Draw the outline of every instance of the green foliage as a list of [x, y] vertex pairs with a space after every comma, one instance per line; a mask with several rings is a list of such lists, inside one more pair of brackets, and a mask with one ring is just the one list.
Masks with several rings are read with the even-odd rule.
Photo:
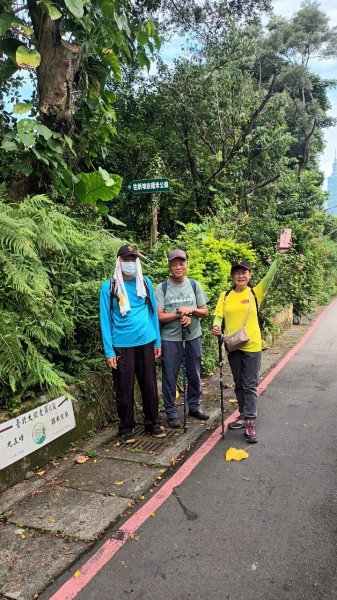
[[99, 224], [89, 225], [72, 218], [68, 210], [57, 206], [45, 196], [26, 197], [19, 205], [6, 204], [2, 195], [0, 202], [0, 275], [3, 283], [0, 294], [0, 378], [1, 382], [0, 403], [9, 407], [32, 393], [47, 389], [53, 394], [62, 394], [72, 379], [72, 374], [90, 364], [90, 359], [101, 355], [98, 319], [98, 295], [101, 281], [111, 273], [111, 260], [120, 242], [103, 232]]

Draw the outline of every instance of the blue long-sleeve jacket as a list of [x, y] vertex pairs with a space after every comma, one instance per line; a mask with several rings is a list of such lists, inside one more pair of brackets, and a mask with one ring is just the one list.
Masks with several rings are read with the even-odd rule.
[[[145, 277], [149, 292], [151, 302], [137, 296], [136, 287], [136, 278], [124, 281], [128, 296], [131, 309], [125, 316], [121, 315], [117, 299], [113, 299], [112, 317], [110, 313], [110, 278], [102, 284], [100, 292], [100, 320], [104, 351], [105, 357], [110, 358], [115, 356], [114, 347], [133, 347], [143, 345], [154, 341], [154, 347], [161, 347], [158, 316], [157, 313], [155, 297], [152, 284], [149, 278]], [[150, 308], [152, 303], [153, 311]]]

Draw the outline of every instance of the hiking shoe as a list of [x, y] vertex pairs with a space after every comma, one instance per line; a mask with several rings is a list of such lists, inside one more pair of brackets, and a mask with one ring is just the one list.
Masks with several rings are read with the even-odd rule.
[[199, 420], [208, 420], [210, 416], [200, 410], [198, 411], [189, 411], [189, 416], [193, 417]]
[[124, 431], [121, 435], [122, 440], [124, 443], [131, 444], [137, 441], [132, 431], [130, 430], [128, 431]]
[[154, 424], [156, 425], [146, 425], [144, 430], [152, 434], [152, 436], [159, 439], [164, 438], [166, 437], [166, 433], [163, 427], [162, 427], [158, 424]]
[[171, 418], [173, 419], [168, 419], [168, 424], [170, 428], [176, 429], [181, 428], [181, 424], [178, 418]]
[[248, 443], [257, 443], [258, 439], [255, 424], [255, 420], [246, 420], [245, 427], [245, 437]]
[[241, 414], [239, 414], [233, 421], [228, 424], [228, 429], [233, 430], [240, 429], [244, 427], [245, 425], [244, 416]]

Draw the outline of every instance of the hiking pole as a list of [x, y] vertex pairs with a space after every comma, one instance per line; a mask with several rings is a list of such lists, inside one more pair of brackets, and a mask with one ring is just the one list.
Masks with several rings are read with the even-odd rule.
[[218, 339], [219, 359], [219, 363], [220, 385], [220, 395], [221, 417], [221, 425], [222, 439], [224, 439], [224, 395], [223, 390], [224, 386], [223, 381], [223, 357], [222, 352], [223, 336], [219, 334]]
[[183, 384], [183, 406], [184, 410], [183, 417], [183, 430], [185, 434], [187, 430], [186, 420], [187, 418], [187, 402], [186, 379], [186, 329], [182, 324], [182, 362]]

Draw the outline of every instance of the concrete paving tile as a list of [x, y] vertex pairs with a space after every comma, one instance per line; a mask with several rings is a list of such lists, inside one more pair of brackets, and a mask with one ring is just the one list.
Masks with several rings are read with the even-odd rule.
[[151, 485], [161, 473], [158, 468], [143, 466], [137, 463], [131, 462], [124, 460], [113, 460], [106, 458], [97, 458], [95, 463], [91, 460], [84, 464], [75, 466], [64, 474], [62, 486], [83, 490], [94, 491], [101, 493], [110, 493], [129, 498], [136, 498], [151, 486]]
[[10, 522], [52, 532], [60, 532], [67, 536], [87, 541], [96, 539], [127, 507], [129, 502], [126, 498], [106, 496], [92, 492], [75, 490], [61, 487], [50, 489], [38, 490], [39, 493], [26, 498], [12, 508], [12, 513], [9, 518]]
[[71, 565], [89, 545], [79, 541], [67, 541], [49, 534], [22, 528], [12, 524], [0, 525], [1, 544], [0, 549], [0, 573], [1, 591], [6, 598], [18, 600], [32, 600], [36, 594], [42, 591], [50, 582]]

